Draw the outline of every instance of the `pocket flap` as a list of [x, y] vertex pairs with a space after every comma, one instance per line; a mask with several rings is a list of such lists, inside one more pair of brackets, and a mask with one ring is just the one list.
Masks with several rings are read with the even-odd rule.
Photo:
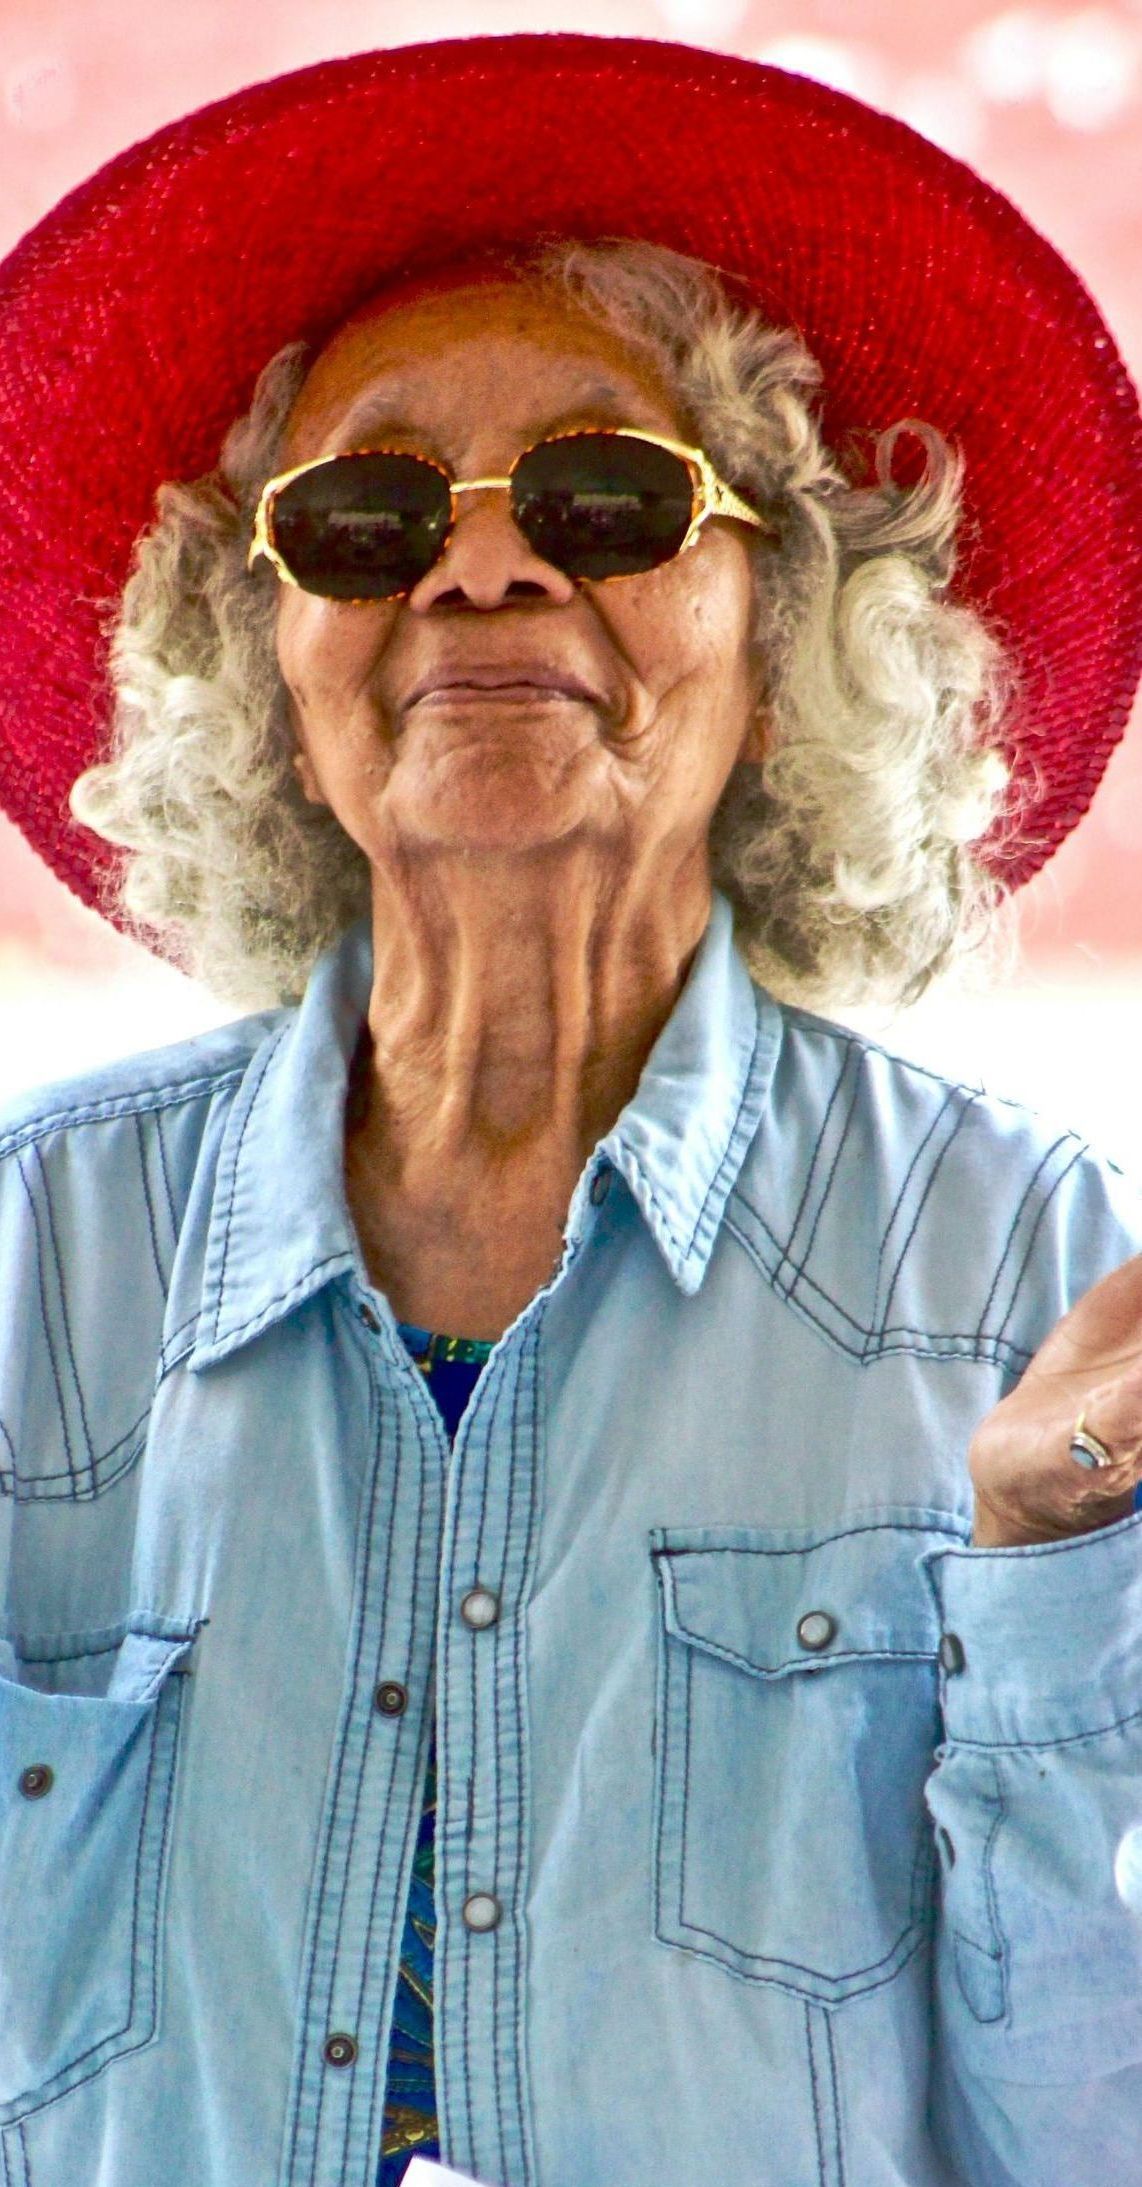
[[894, 1524], [880, 1518], [833, 1536], [747, 1529], [654, 1529], [650, 1544], [661, 1584], [665, 1627], [670, 1637], [724, 1659], [760, 1676], [778, 1676], [852, 1658], [933, 1658], [937, 1652], [941, 1632], [937, 1604], [921, 1560], [926, 1551], [949, 1540], [950, 1525]]
[[194, 1646], [196, 1637], [163, 1638], [141, 1633], [128, 1633], [121, 1643], [107, 1691], [107, 1699], [144, 1703], [152, 1700], [170, 1675], [184, 1663]]

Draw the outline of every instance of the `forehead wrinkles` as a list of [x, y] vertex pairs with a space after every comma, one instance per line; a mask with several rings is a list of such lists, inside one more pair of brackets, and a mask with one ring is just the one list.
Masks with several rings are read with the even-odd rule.
[[678, 411], [652, 359], [627, 348], [605, 327], [540, 295], [500, 290], [471, 291], [399, 304], [349, 323], [318, 357], [296, 401], [285, 436], [291, 456], [303, 461], [333, 444], [352, 445], [386, 427], [405, 432], [437, 426], [450, 435], [487, 422], [541, 435], [559, 421], [656, 424], [671, 430]]

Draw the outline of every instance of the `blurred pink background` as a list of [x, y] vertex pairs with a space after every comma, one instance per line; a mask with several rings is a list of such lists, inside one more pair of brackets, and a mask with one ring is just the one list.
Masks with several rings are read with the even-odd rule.
[[[821, 78], [901, 117], [972, 164], [1010, 195], [1091, 285], [1135, 375], [1142, 373], [1142, 3], [997, 9], [975, 0], [946, 0], [936, 9], [890, 0], [416, 0], [272, 0], [272, 6], [235, 8], [232, 0], [0, 0], [0, 252], [6, 251], [63, 193], [117, 151], [169, 119], [247, 83], [339, 53], [482, 31], [572, 29], [676, 39], [775, 62]], [[1006, 982], [935, 999], [892, 1023], [891, 1039], [945, 1068], [1064, 1109], [1142, 1167], [1142, 1124], [1134, 1091], [1142, 1046], [1142, 723], [1137, 718], [1086, 821], [1027, 893], [1020, 909], [1022, 961]], [[104, 1055], [156, 1044], [228, 1014], [215, 1001], [125, 943], [78, 906], [0, 817], [0, 1094], [69, 1073]]]

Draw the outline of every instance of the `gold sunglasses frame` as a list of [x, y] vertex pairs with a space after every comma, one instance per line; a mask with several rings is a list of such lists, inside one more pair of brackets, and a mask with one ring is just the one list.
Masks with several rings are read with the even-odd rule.
[[[362, 447], [312, 459], [274, 476], [264, 486], [258, 503], [247, 561], [249, 571], [260, 556], [268, 560], [280, 581], [305, 591], [280, 554], [273, 539], [273, 508], [279, 492], [301, 476], [351, 455], [378, 454], [413, 455], [439, 472], [448, 485], [451, 500], [450, 521], [431, 569], [435, 567], [447, 549], [455, 527], [458, 495], [487, 490], [510, 490], [516, 468], [533, 449], [558, 441], [587, 437], [619, 437], [635, 439], [667, 451], [685, 462], [691, 477], [693, 501], [690, 525], [678, 549], [658, 567], [695, 545], [703, 525], [713, 517], [728, 517], [771, 533], [774, 528], [721, 478], [705, 451], [638, 428], [598, 427], [545, 436], [519, 453], [507, 474], [459, 481], [452, 479], [443, 463], [415, 448]], [[613, 577], [575, 582], [607, 583], [619, 581], [622, 575], [647, 573], [618, 573]], [[386, 599], [404, 599], [415, 586], [381, 596]], [[365, 600], [342, 604], [375, 604]]]

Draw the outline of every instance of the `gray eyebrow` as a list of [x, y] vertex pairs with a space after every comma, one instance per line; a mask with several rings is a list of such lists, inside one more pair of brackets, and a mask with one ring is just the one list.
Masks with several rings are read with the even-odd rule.
[[408, 398], [406, 389], [399, 384], [383, 393], [364, 396], [352, 407], [338, 429], [338, 438], [351, 437], [357, 439], [364, 434], [382, 434], [387, 430], [408, 431], [407, 418], [401, 416]]

